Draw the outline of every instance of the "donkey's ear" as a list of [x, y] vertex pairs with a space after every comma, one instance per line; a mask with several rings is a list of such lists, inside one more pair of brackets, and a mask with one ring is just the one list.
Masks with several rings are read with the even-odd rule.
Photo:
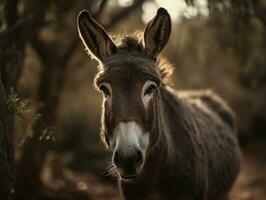
[[144, 38], [145, 52], [154, 59], [156, 60], [156, 59], [158, 55], [162, 50], [168, 41], [171, 31], [171, 19], [169, 14], [166, 9], [163, 8], [159, 8], [156, 15], [147, 25], [144, 32]]
[[104, 28], [93, 19], [88, 11], [84, 10], [80, 12], [78, 16], [77, 23], [79, 35], [85, 46], [89, 51], [91, 56], [95, 57], [100, 61], [102, 60], [104, 56], [109, 55], [116, 52], [116, 46], [112, 40], [108, 35]]

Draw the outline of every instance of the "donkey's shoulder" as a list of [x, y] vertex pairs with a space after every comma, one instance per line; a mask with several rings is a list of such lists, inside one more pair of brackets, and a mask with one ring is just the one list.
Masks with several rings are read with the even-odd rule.
[[196, 102], [200, 101], [200, 103], [204, 104], [206, 107], [215, 113], [226, 123], [232, 128], [234, 129], [235, 127], [235, 117], [233, 112], [224, 100], [216, 94], [210, 90], [193, 90], [191, 91], [181, 91], [177, 92], [179, 98], [183, 99], [187, 99], [187, 100], [192, 102]]

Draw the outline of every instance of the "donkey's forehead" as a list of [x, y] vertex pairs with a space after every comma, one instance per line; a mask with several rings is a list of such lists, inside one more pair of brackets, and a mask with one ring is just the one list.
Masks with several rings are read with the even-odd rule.
[[129, 68], [133, 70], [145, 70], [150, 69], [154, 67], [154, 62], [151, 60], [141, 56], [136, 56], [128, 54], [130, 53], [127, 53], [123, 54], [117, 54], [110, 56], [109, 56], [104, 60], [103, 65], [106, 68], [114, 69], [117, 68], [123, 68], [121, 69]]
[[151, 61], [144, 58], [139, 57], [127, 56], [115, 56], [111, 57], [103, 63], [103, 71], [99, 74], [98, 79], [101, 80], [110, 81], [120, 79], [139, 80], [145, 80], [149, 79], [158, 82], [160, 81], [159, 74], [156, 69], [155, 65], [156, 64]]

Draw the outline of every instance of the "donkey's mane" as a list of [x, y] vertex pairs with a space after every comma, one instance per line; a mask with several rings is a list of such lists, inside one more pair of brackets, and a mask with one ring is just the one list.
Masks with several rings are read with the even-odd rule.
[[[128, 53], [132, 54], [132, 53], [143, 57], [147, 56], [145, 53], [145, 48], [143, 44], [142, 39], [143, 35], [142, 32], [137, 32], [131, 35], [120, 35], [116, 36], [114, 40], [118, 48], [118, 52], [122, 54], [126, 53], [127, 55]], [[169, 79], [173, 73], [173, 66], [164, 58], [160, 56], [159, 56], [156, 61], [156, 67], [159, 73], [161, 78], [164, 83], [168, 83]]]
[[115, 42], [117, 46], [119, 51], [137, 52], [143, 54], [144, 52], [144, 47], [142, 43], [142, 33], [140, 32], [136, 32], [130, 35], [125, 34], [121, 34], [117, 36], [115, 36]]

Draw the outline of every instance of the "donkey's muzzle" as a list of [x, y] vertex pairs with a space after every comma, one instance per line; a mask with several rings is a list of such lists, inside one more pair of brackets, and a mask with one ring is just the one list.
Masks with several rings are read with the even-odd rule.
[[125, 179], [131, 179], [137, 177], [139, 174], [140, 173], [143, 162], [143, 155], [141, 151], [136, 149], [137, 150], [131, 150], [130, 154], [129, 152], [116, 151], [114, 154], [113, 159], [114, 164], [116, 167], [121, 177]]

